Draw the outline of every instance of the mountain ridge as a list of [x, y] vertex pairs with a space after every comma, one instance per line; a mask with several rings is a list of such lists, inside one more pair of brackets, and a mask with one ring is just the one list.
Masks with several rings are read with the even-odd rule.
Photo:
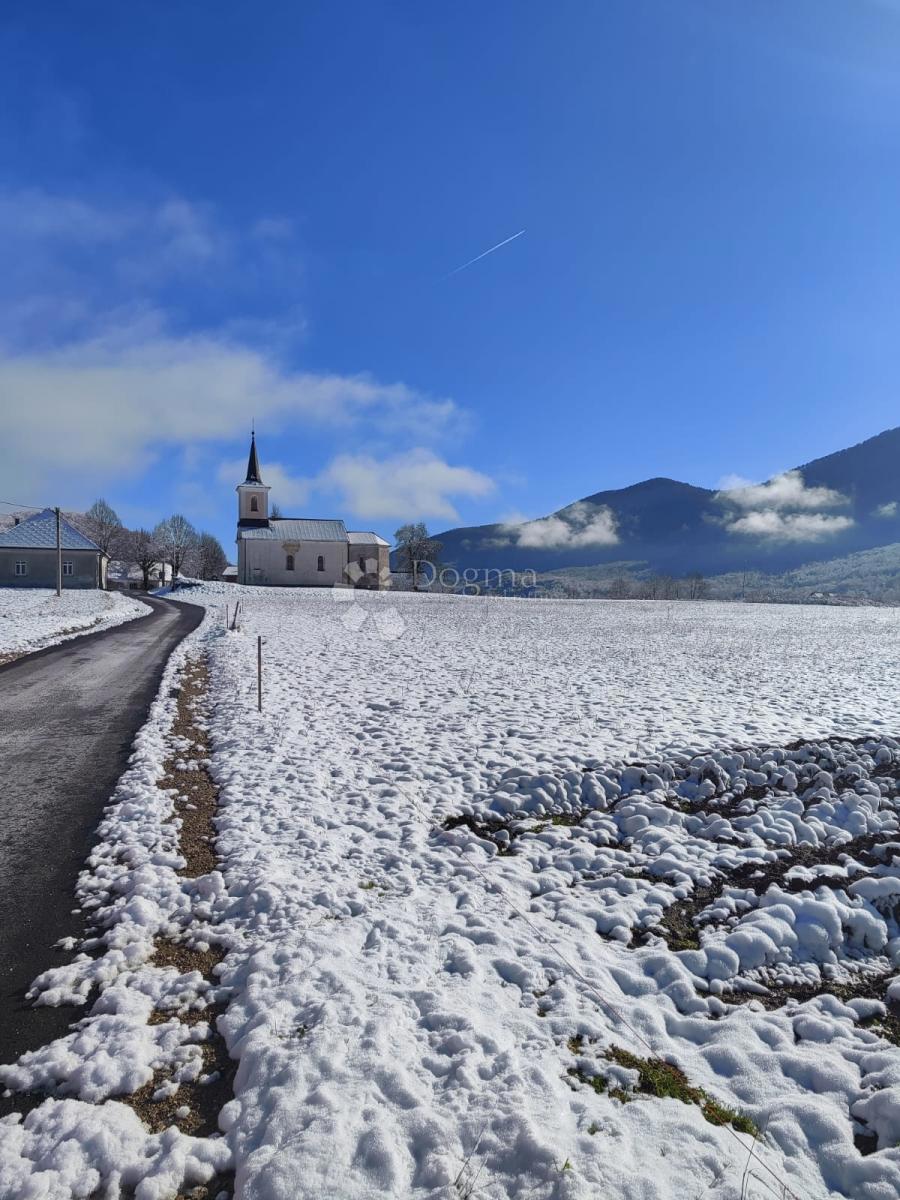
[[660, 475], [615, 489], [601, 489], [535, 520], [518, 524], [495, 523], [449, 529], [435, 535], [442, 544], [442, 561], [459, 569], [537, 571], [604, 564], [625, 559], [645, 562], [650, 569], [678, 574], [700, 571], [711, 574], [748, 569], [776, 572], [900, 541], [900, 426], [808, 462], [759, 484], [723, 492]]

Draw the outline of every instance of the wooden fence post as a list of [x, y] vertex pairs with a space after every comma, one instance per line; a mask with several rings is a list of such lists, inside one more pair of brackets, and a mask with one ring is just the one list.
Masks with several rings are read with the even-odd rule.
[[258, 634], [257, 643], [258, 692], [258, 711], [262, 713], [262, 637]]

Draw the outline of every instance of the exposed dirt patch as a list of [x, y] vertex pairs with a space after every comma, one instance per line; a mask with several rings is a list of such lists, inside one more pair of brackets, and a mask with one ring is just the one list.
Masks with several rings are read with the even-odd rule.
[[[468, 814], [459, 814], [446, 818], [441, 828], [448, 831], [463, 827], [467, 829], [477, 837], [491, 842], [496, 846], [499, 853], [504, 854], [509, 853], [510, 843], [515, 837], [520, 836], [522, 831], [514, 831], [506, 821], [499, 817], [495, 820], [480, 820]], [[502, 838], [496, 837], [502, 830], [508, 835]]]
[[[171, 733], [178, 741], [178, 749], [165, 762], [165, 773], [159, 785], [164, 790], [175, 790], [174, 811], [180, 823], [179, 849], [187, 864], [179, 873], [193, 879], [216, 868], [214, 820], [219, 796], [207, 768], [210, 752], [209, 738], [202, 720], [209, 675], [205, 661], [200, 659], [185, 664]], [[208, 1037], [200, 1045], [204, 1065], [197, 1081], [181, 1082], [173, 1093], [153, 1098], [171, 1079], [171, 1069], [157, 1071], [153, 1079], [133, 1094], [116, 1098], [133, 1109], [152, 1132], [160, 1132], [173, 1125], [185, 1133], [202, 1137], [218, 1134], [218, 1116], [224, 1104], [233, 1097], [233, 1081], [237, 1065], [228, 1055], [225, 1043], [216, 1026], [223, 1006], [154, 1011], [147, 1022], [154, 1026], [174, 1019], [192, 1028], [206, 1021], [209, 1025]], [[209, 982], [215, 982], [215, 971], [226, 952], [218, 945], [194, 945], [182, 940], [156, 938], [150, 963], [161, 968], [171, 967], [183, 975], [198, 972]], [[233, 1176], [229, 1174], [181, 1192], [175, 1200], [216, 1200], [221, 1194], [233, 1195]]]
[[[171, 1079], [168, 1070], [157, 1071], [152, 1080], [132, 1094], [116, 1098], [135, 1110], [152, 1132], [159, 1132], [173, 1125], [186, 1133], [202, 1137], [218, 1133], [218, 1114], [225, 1103], [232, 1097], [234, 1075], [238, 1064], [228, 1056], [224, 1041], [216, 1029], [216, 1020], [223, 1010], [217, 1007], [204, 1010], [200, 1017], [210, 1023], [210, 1037], [200, 1045], [203, 1058], [203, 1069], [199, 1081], [181, 1083], [173, 1094], [154, 1100], [154, 1093]], [[159, 1014], [158, 1020], [181, 1019], [170, 1014]]]
[[234, 1186], [234, 1173], [218, 1176], [206, 1184], [198, 1185], [187, 1191], [181, 1192], [176, 1196], [174, 1200], [216, 1200], [224, 1194], [229, 1197], [233, 1196]]
[[198, 877], [216, 868], [214, 821], [218, 798], [217, 791], [207, 768], [210, 752], [208, 733], [202, 721], [203, 707], [209, 679], [205, 660], [198, 659], [187, 664], [183, 673], [172, 734], [179, 739], [181, 748], [167, 759], [160, 787], [175, 790], [175, 812], [180, 821], [179, 849], [187, 864], [180, 873], [187, 877]]
[[[772, 861], [750, 862], [722, 877], [712, 886], [695, 889], [689, 897], [670, 906], [659, 925], [650, 931], [664, 937], [671, 950], [698, 949], [700, 945], [698, 918], [707, 907], [720, 897], [726, 888], [739, 888], [753, 891], [756, 896], [762, 896], [772, 885], [777, 885], [787, 892], [795, 893], [823, 886], [841, 888], [866, 875], [861, 871], [850, 878], [829, 876], [824, 869], [830, 866], [841, 865], [848, 859], [855, 859], [867, 866], [875, 865], [890, 850], [897, 845], [892, 836], [872, 835], [861, 837], [829, 847], [800, 846]], [[785, 878], [796, 867], [807, 867], [814, 873], [811, 878]], [[821, 876], [816, 872], [816, 868], [824, 868]]]
[[224, 952], [220, 947], [210, 946], [205, 949], [199, 949], [184, 943], [158, 937], [154, 943], [154, 952], [150, 960], [153, 965], [160, 967], [174, 967], [182, 975], [198, 970], [205, 978], [212, 978], [213, 968], [224, 959]]
[[[860, 1027], [871, 1029], [886, 1040], [900, 1047], [900, 1004], [887, 999], [886, 987], [896, 972], [890, 968], [882, 972], [860, 971], [852, 981], [841, 983], [825, 981], [818, 985], [769, 985], [766, 993], [746, 997], [758, 1001], [769, 1010], [782, 1008], [790, 1001], [802, 1002], [826, 995], [832, 995], [844, 1002], [855, 999], [870, 999], [879, 1001], [885, 1005], [887, 1010], [886, 1015], [874, 1015], [858, 1022]], [[726, 998], [732, 1003], [735, 998], [732, 993]]]

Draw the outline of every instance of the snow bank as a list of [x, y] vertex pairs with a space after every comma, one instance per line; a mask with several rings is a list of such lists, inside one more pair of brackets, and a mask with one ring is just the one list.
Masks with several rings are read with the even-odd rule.
[[[197, 880], [182, 878], [166, 799], [156, 786], [167, 747], [176, 655], [82, 881], [82, 897], [103, 927], [101, 953], [46, 972], [34, 989], [44, 1001], [98, 996], [76, 1033], [1, 1070], [7, 1085], [51, 1085], [72, 1099], [45, 1102], [21, 1124], [0, 1125], [0, 1195], [61, 1195], [77, 1163], [96, 1165], [104, 1185], [145, 1155], [144, 1196], [165, 1195], [180, 1163], [235, 1165], [237, 1195], [261, 1200], [309, 1197], [622, 1197], [765, 1196], [769, 1170], [796, 1196], [883, 1200], [900, 1188], [898, 1051], [878, 1026], [897, 990], [897, 778], [900, 773], [897, 612], [892, 610], [508, 601], [438, 596], [276, 591], [204, 587], [210, 618], [190, 641], [210, 652], [212, 772], [220, 788], [219, 871]], [[143, 1081], [155, 1062], [191, 1071], [192, 1040], [147, 1020], [148, 1010], [175, 993], [188, 1005], [228, 999], [220, 1027], [240, 1065], [218, 1139], [142, 1134], [115, 1096]], [[677, 1063], [694, 1085], [766, 1130], [757, 1160], [749, 1160], [750, 1135], [707, 1122], [697, 1105], [639, 1095], [627, 1103], [580, 1081], [592, 1077], [631, 1089], [635, 1074], [609, 1064], [611, 1046]], [[215, 986], [149, 965], [153, 936], [187, 932], [228, 949]], [[264, 713], [256, 713], [256, 634], [264, 636]], [[62, 1104], [72, 1145], [60, 1163], [53, 1115]], [[243, 597], [242, 631], [224, 632], [221, 608]], [[877, 1150], [863, 1157], [853, 1139], [872, 1137]]]
[[150, 611], [147, 606], [121, 593], [96, 590], [63, 590], [61, 598], [49, 589], [0, 588], [0, 661], [34, 651], [79, 635], [120, 624], [147, 615]]

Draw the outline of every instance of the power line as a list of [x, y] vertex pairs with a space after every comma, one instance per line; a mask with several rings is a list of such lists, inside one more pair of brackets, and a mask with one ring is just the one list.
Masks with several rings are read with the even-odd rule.
[[0, 500], [0, 504], [13, 508], [26, 509], [37, 511], [42, 511], [51, 505], [34, 506], [18, 502], [13, 502], [2, 500]]

